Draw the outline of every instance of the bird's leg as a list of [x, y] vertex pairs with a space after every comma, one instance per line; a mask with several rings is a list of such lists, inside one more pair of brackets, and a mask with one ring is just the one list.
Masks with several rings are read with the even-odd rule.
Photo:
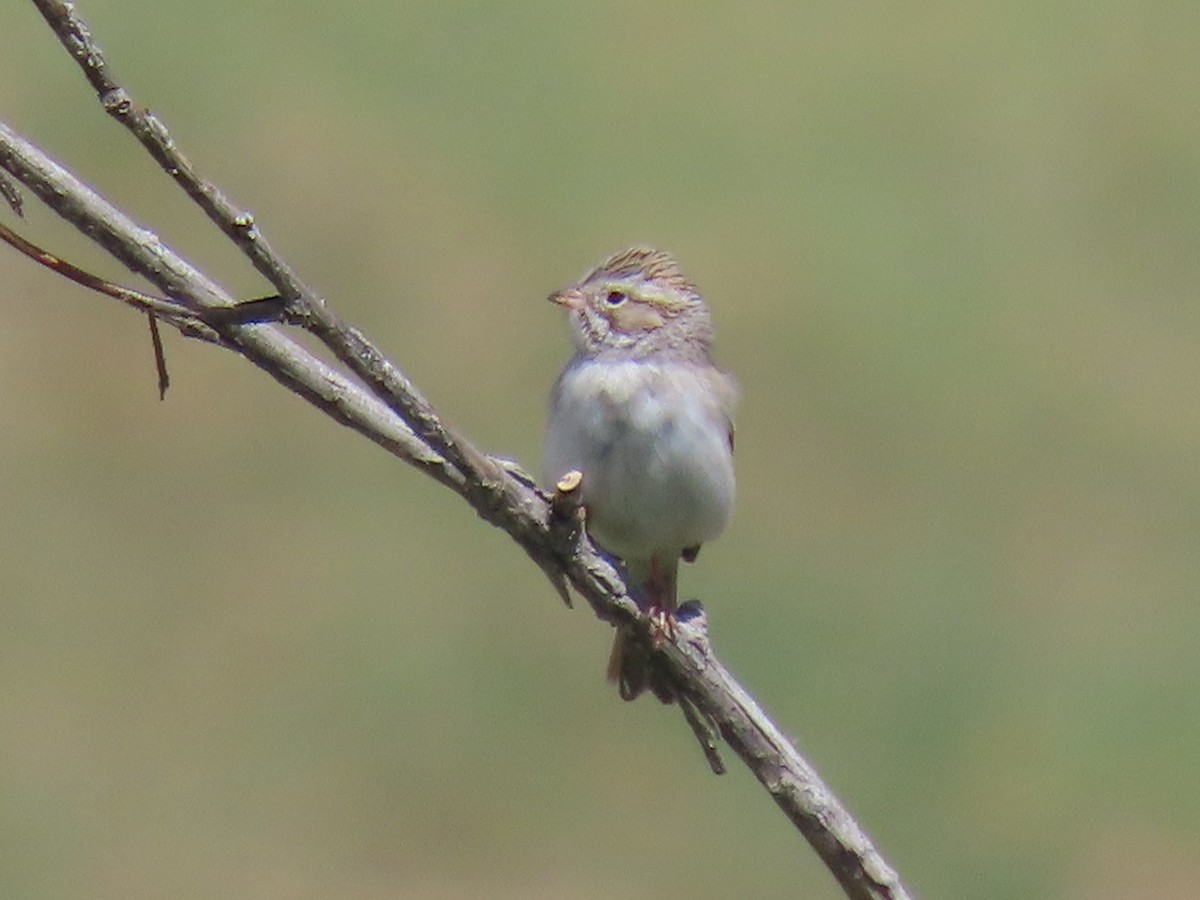
[[621, 697], [628, 702], [635, 699], [649, 687], [657, 698], [666, 705], [675, 702], [676, 691], [669, 673], [650, 655], [675, 639], [676, 565], [663, 565], [660, 558], [652, 556], [649, 561], [649, 571], [642, 567], [638, 569], [639, 576], [631, 584], [636, 601], [646, 617], [649, 641], [638, 639], [632, 624], [619, 625], [608, 667], [608, 679], [616, 683]]
[[676, 600], [676, 586], [677, 570], [674, 565], [663, 567], [658, 556], [653, 556], [650, 561], [650, 577], [647, 585], [650, 603], [646, 611], [650, 624], [651, 648], [658, 651], [669, 640], [673, 640], [675, 635], [675, 625], [674, 616]]

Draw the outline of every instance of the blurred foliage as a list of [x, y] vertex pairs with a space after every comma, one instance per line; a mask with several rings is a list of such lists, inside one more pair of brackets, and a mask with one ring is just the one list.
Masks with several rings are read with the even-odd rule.
[[[255, 213], [269, 237], [336, 308], [381, 342], [453, 422], [485, 447], [537, 466], [544, 393], [569, 349], [561, 320], [541, 298], [610, 251], [640, 239], [672, 249], [708, 295], [719, 325], [720, 359], [740, 377], [739, 510], [733, 528], [685, 573], [684, 592], [707, 600], [719, 650], [854, 810], [919, 897], [1192, 898], [1200, 873], [1200, 468], [1200, 252], [1200, 5], [1166, 2], [850, 5], [842, 3], [356, 3], [340, 13], [318, 2], [89, 0], [80, 4], [119, 77], [166, 121], [199, 168]], [[174, 389], [158, 403], [145, 325], [136, 316], [0, 252], [0, 895], [24, 898], [840, 897], [811, 853], [743, 771], [714, 781], [678, 717], [647, 702], [623, 706], [601, 681], [608, 634], [584, 609], [567, 614], [523, 555], [451, 496], [311, 411], [234, 357], [167, 337]], [[267, 287], [104, 113], [29, 4], [12, 3], [2, 15], [0, 114], [243, 296]], [[117, 277], [116, 266], [33, 202], [21, 229], [71, 258]]]

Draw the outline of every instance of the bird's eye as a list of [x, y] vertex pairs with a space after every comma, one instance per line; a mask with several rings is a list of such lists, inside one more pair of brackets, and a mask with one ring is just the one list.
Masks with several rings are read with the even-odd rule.
[[605, 298], [607, 304], [612, 307], [618, 306], [624, 303], [627, 299], [627, 294], [621, 291], [613, 290], [608, 293]]

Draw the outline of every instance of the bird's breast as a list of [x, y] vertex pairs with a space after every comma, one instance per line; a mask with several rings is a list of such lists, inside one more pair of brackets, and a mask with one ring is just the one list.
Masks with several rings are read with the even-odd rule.
[[583, 491], [592, 533], [613, 553], [626, 558], [673, 552], [715, 538], [726, 525], [734, 501], [732, 455], [728, 440], [731, 391], [714, 390], [712, 372], [690, 364], [659, 364], [642, 361], [608, 362], [589, 360], [569, 365], [556, 385], [547, 426], [545, 464], [549, 482], [572, 468], [584, 473]]

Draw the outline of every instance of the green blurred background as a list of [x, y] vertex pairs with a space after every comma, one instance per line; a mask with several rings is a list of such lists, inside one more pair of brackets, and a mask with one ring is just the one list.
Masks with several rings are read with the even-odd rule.
[[[1176, 2], [954, 3], [362, 3], [87, 0], [80, 5], [119, 77], [165, 120], [198, 167], [256, 215], [271, 240], [335, 308], [378, 340], [451, 420], [485, 448], [537, 467], [544, 393], [569, 351], [564, 324], [543, 297], [616, 248], [644, 240], [672, 249], [711, 300], [721, 361], [740, 377], [739, 506], [733, 527], [684, 573], [683, 593], [706, 600], [719, 651], [849, 805], [917, 895], [928, 898], [1193, 898], [1200, 879], [1200, 352], [1200, 5]], [[524, 555], [453, 496], [316, 413], [234, 356], [167, 335], [174, 388], [158, 403], [145, 324], [133, 313], [58, 280], [4, 248], [0, 263], [0, 896], [16, 898], [839, 898], [814, 856], [742, 768], [713, 779], [678, 716], [650, 702], [623, 705], [601, 679], [610, 632], [582, 608], [568, 614]], [[262, 295], [266, 286], [100, 107], [29, 3], [10, 3], [0, 18], [0, 114], [241, 296]], [[126, 280], [123, 272], [33, 201], [21, 230], [77, 261]]]

